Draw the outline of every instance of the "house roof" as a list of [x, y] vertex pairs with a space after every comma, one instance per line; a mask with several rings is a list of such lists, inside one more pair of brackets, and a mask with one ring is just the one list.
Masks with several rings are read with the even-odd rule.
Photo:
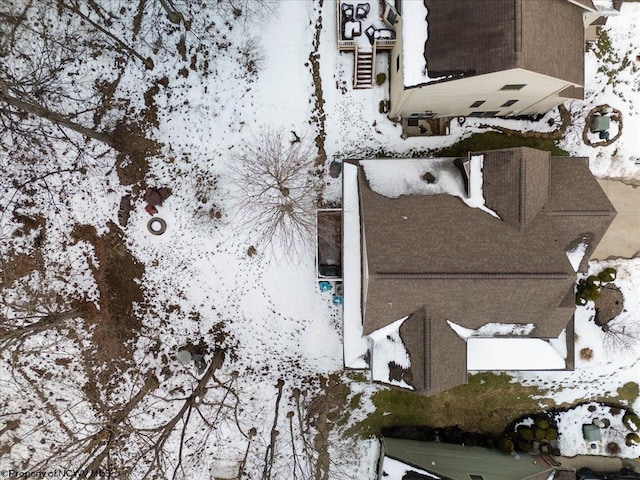
[[425, 57], [430, 78], [446, 77], [450, 80], [462, 77], [486, 74], [516, 68], [521, 68], [560, 79], [578, 85], [584, 85], [584, 27], [582, 15], [584, 8], [564, 0], [424, 0], [428, 11], [428, 39], [425, 45]]
[[[449, 176], [454, 169], [444, 169], [443, 160], [412, 160], [415, 164], [376, 160], [375, 179], [365, 160], [359, 162], [357, 174], [364, 270], [362, 294], [363, 334], [367, 335], [404, 316], [410, 316], [399, 330], [411, 359], [412, 386], [418, 390], [441, 391], [466, 381], [466, 345], [448, 325], [447, 320], [467, 328], [477, 329], [488, 322], [534, 324], [533, 338], [557, 337], [572, 319], [575, 272], [565, 253], [579, 241], [588, 246], [580, 267], [586, 268], [588, 258], [615, 216], [615, 210], [589, 170], [587, 159], [550, 156], [546, 153], [524, 147], [469, 154], [484, 157], [482, 183], [487, 207], [498, 214], [498, 219], [482, 208], [472, 208], [451, 194], [427, 194], [418, 187], [425, 172], [430, 170], [439, 175], [436, 165]], [[395, 190], [387, 185], [380, 189], [380, 161], [399, 184], [410, 184], [405, 194], [387, 195]], [[406, 172], [398, 176], [396, 165], [404, 165]], [[462, 166], [457, 174], [464, 176]], [[473, 183], [473, 177], [462, 186]]]
[[487, 206], [496, 212], [504, 222], [518, 228], [522, 228], [531, 223], [542, 207], [548, 202], [550, 195], [550, 153], [529, 148], [482, 152], [485, 159], [483, 171], [484, 187], [484, 193]]
[[409, 465], [426, 471], [438, 478], [447, 478], [453, 480], [468, 480], [470, 474], [482, 475], [486, 480], [502, 480], [547, 479], [554, 469], [535, 462], [532, 456], [526, 453], [519, 453], [519, 459], [494, 449], [488, 449], [480, 447], [458, 445], [439, 442], [426, 442], [383, 437], [381, 455], [401, 461]]
[[436, 393], [466, 383], [467, 376], [466, 361], [466, 343], [440, 318], [434, 318], [429, 315], [425, 307], [410, 316], [403, 324], [400, 329], [400, 335], [410, 357], [410, 366], [411, 378], [409, 383], [418, 391], [427, 391], [431, 393]]

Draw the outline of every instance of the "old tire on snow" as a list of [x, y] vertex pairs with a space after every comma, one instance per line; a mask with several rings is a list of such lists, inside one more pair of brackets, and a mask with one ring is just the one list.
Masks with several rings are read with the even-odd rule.
[[166, 230], [167, 226], [166, 221], [159, 217], [155, 217], [148, 220], [147, 227], [150, 233], [154, 235], [162, 235]]

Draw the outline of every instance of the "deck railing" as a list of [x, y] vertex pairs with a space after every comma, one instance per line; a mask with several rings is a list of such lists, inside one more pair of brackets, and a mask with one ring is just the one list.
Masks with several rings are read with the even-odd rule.
[[370, 84], [372, 85], [374, 84], [374, 80], [376, 73], [376, 57], [378, 45], [378, 40], [376, 39], [375, 38], [372, 47], [372, 62], [371, 75]]
[[376, 42], [376, 47], [382, 49], [390, 49], [394, 47], [395, 45], [395, 39], [376, 39], [375, 44]]
[[338, 49], [341, 50], [355, 50], [356, 48], [356, 42], [353, 40], [338, 40]]
[[353, 66], [354, 64], [353, 81], [353, 86], [357, 85], [358, 62], [358, 51], [357, 47], [354, 51], [354, 61]]

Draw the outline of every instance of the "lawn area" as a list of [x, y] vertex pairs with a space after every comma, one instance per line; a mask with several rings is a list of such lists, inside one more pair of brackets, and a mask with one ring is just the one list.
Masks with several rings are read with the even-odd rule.
[[[544, 412], [555, 407], [572, 407], [565, 403], [558, 405], [538, 387], [524, 385], [512, 381], [512, 377], [503, 373], [482, 372], [470, 375], [466, 384], [433, 396], [426, 396], [399, 389], [390, 389], [377, 392], [372, 398], [376, 409], [365, 419], [351, 428], [348, 433], [366, 438], [379, 435], [384, 427], [409, 426], [426, 426], [438, 428], [456, 425], [465, 431], [498, 435], [514, 420], [524, 415]], [[617, 390], [617, 394], [595, 398], [596, 401], [612, 404], [632, 405], [638, 397], [639, 388], [637, 383], [629, 382]], [[352, 399], [351, 409], [355, 407], [358, 399]]]
[[542, 397], [544, 392], [537, 387], [526, 387], [518, 383], [513, 383], [509, 375], [484, 372], [469, 376], [468, 384], [450, 390], [433, 396], [424, 396], [397, 389], [391, 389], [378, 392], [372, 397], [376, 410], [360, 423], [354, 426], [352, 433], [367, 437], [380, 434], [382, 428], [388, 426], [421, 426], [442, 427], [457, 425], [465, 431], [498, 434], [514, 419], [528, 413], [542, 412], [546, 410], [540, 406], [541, 401], [549, 407], [553, 406], [553, 401], [549, 399], [537, 400], [531, 397]]
[[561, 149], [556, 144], [556, 140], [545, 138], [526, 137], [512, 136], [496, 132], [487, 132], [485, 133], [477, 133], [466, 138], [451, 146], [436, 151], [436, 156], [445, 156], [466, 157], [468, 152], [497, 149], [525, 146], [551, 152], [551, 156], [568, 156], [569, 153]]

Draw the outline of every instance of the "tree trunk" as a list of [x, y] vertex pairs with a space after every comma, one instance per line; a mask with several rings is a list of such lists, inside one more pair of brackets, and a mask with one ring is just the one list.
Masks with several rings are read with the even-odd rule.
[[176, 10], [174, 5], [168, 0], [160, 0], [160, 4], [165, 11], [170, 22], [178, 25], [182, 22], [183, 18], [182, 14]]
[[79, 6], [68, 5], [65, 3], [59, 0], [58, 4], [80, 17], [106, 36], [112, 39], [116, 44], [120, 48], [141, 61], [149, 71], [154, 68], [154, 64], [151, 58], [145, 58], [118, 37], [94, 21], [80, 10]]
[[45, 119], [76, 132], [87, 137], [100, 141], [116, 149], [118, 148], [115, 139], [109, 134], [98, 132], [74, 122], [64, 115], [50, 110], [38, 104], [20, 99], [9, 94], [9, 85], [0, 79], [0, 100], [17, 109]]

